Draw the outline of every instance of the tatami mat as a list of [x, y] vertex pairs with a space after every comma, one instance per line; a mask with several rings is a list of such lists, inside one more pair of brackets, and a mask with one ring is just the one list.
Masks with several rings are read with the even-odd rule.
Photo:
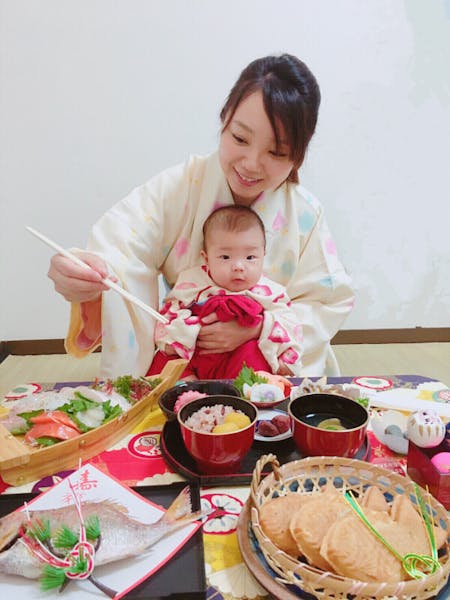
[[[423, 344], [377, 344], [369, 345], [359, 344], [334, 346], [343, 375], [375, 375], [416, 374], [438, 379], [450, 387], [450, 343], [425, 343]], [[101, 354], [97, 353], [82, 359], [76, 359], [67, 355], [9, 356], [0, 364], [0, 395], [3, 395], [19, 384], [31, 382], [80, 381], [90, 381], [98, 375]]]
[[400, 343], [398, 344], [358, 344], [334, 346], [341, 370], [342, 375], [379, 375], [412, 374], [425, 376], [439, 380], [450, 386], [450, 343], [422, 343], [408, 344]]
[[18, 356], [9, 355], [0, 365], [0, 397], [19, 384], [34, 382], [80, 381], [91, 381], [98, 375], [100, 360], [100, 353], [95, 353], [83, 359], [77, 359], [67, 355], [54, 354], [50, 355]]

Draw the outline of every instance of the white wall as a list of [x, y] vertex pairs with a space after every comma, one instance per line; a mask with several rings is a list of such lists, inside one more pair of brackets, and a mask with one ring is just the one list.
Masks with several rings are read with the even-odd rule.
[[300, 56], [317, 75], [323, 95], [320, 123], [301, 175], [302, 182], [323, 201], [341, 256], [354, 277], [358, 296], [355, 310], [344, 326], [348, 329], [429, 326], [449, 326], [450, 289], [449, 182], [450, 134], [450, 0], [221, 0], [0, 0], [0, 106], [1, 280], [0, 340], [55, 338], [64, 337], [68, 308], [46, 277], [51, 251], [23, 230], [29, 224], [66, 246], [84, 246], [90, 226], [103, 211], [153, 174], [186, 158], [189, 153], [205, 153], [216, 147], [219, 109], [239, 71], [252, 59], [269, 53], [286, 51]]

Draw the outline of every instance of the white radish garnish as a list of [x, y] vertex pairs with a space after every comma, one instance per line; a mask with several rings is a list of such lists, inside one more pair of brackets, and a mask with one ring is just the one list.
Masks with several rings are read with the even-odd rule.
[[105, 417], [104, 411], [101, 406], [99, 407], [94, 407], [82, 412], [77, 412], [75, 416], [76, 416], [77, 420], [83, 424], [87, 427], [92, 428], [96, 428], [101, 424]]
[[273, 402], [284, 399], [284, 394], [282, 390], [276, 385], [272, 384], [260, 383], [262, 384], [255, 384], [251, 387], [250, 400], [254, 402]]

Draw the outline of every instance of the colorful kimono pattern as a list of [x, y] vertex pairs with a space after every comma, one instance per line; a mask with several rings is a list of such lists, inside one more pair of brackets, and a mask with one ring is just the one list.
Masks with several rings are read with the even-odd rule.
[[[158, 276], [162, 274], [169, 287], [173, 286], [182, 270], [201, 264], [202, 226], [209, 214], [218, 207], [235, 203], [220, 165], [217, 153], [205, 157], [193, 156], [186, 163], [162, 172], [111, 208], [93, 227], [87, 249], [101, 255], [109, 266], [110, 274], [116, 276], [125, 289], [156, 309], [160, 306]], [[303, 344], [302, 375], [338, 374], [338, 366], [329, 343], [354, 305], [351, 280], [337, 256], [336, 248], [324, 218], [322, 205], [300, 185], [285, 183], [276, 190], [265, 192], [251, 205], [265, 224], [267, 241], [264, 274], [285, 288], [303, 330]], [[81, 358], [102, 344], [101, 376], [110, 377], [126, 373], [143, 376], [151, 363], [155, 349], [153, 342], [155, 322], [153, 318], [112, 291], [103, 293], [101, 332], [92, 340], [85, 334], [81, 304], [72, 303], [70, 327], [66, 340], [66, 351]]]

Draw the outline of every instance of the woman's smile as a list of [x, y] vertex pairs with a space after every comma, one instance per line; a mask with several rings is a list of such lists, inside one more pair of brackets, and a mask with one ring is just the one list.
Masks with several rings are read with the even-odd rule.
[[262, 178], [254, 178], [246, 176], [235, 167], [234, 166], [234, 170], [241, 184], [246, 186], [250, 186], [255, 185], [262, 181]]

